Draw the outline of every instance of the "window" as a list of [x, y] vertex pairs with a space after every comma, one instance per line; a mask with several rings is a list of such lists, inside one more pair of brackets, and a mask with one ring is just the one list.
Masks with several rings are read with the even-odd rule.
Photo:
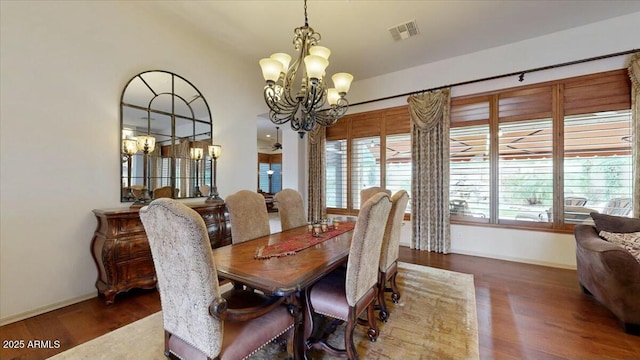
[[627, 216], [631, 216], [632, 168], [631, 141], [630, 86], [626, 70], [613, 71], [473, 96], [452, 99], [450, 141], [450, 214], [453, 222], [485, 222], [515, 226], [569, 230], [576, 224], [588, 221], [591, 211]]
[[326, 206], [330, 208], [338, 208], [347, 209], [347, 147], [346, 140], [334, 140], [326, 142]]
[[552, 205], [553, 197], [553, 164], [552, 123], [551, 119], [533, 120], [501, 124], [498, 135], [499, 149], [499, 219], [534, 221], [548, 221], [547, 212]]
[[631, 111], [611, 111], [592, 114], [566, 116], [564, 123], [564, 196], [565, 202], [564, 217], [565, 223], [578, 223], [584, 220], [592, 210], [617, 215], [627, 216], [631, 213], [632, 184]]
[[366, 188], [376, 186], [381, 186], [380, 149], [380, 137], [367, 137], [369, 138], [352, 139], [351, 164], [351, 191], [353, 195], [353, 208], [360, 209], [360, 191]]
[[[385, 180], [386, 188], [392, 192], [392, 194], [400, 190], [404, 190], [411, 195], [412, 164], [411, 157], [411, 138], [410, 134], [397, 134], [395, 135], [388, 135], [386, 138], [385, 161], [386, 166], [385, 171]], [[409, 201], [405, 212], [411, 213], [411, 202]]]
[[282, 190], [282, 154], [274, 154], [258, 153], [258, 189], [266, 193], [274, 194]]
[[341, 214], [357, 214], [360, 206], [360, 191], [365, 188], [376, 186], [387, 188], [394, 193], [401, 189], [411, 192], [411, 140], [409, 132], [409, 115], [407, 106], [394, 108], [374, 111], [345, 116], [334, 125], [327, 128], [326, 155], [326, 204], [330, 212]]
[[490, 212], [489, 202], [490, 180], [489, 145], [489, 126], [486, 124], [467, 127], [454, 127], [450, 129], [450, 212], [452, 217], [474, 217], [480, 219], [488, 219]]
[[259, 163], [259, 167], [258, 171], [259, 175], [259, 189], [266, 193], [270, 193], [270, 184], [268, 172], [266, 172], [270, 170], [270, 164], [268, 163]]
[[275, 194], [276, 193], [281, 191], [282, 189], [282, 165], [279, 163], [274, 163], [270, 165], [273, 172], [271, 179], [271, 190], [270, 192]]

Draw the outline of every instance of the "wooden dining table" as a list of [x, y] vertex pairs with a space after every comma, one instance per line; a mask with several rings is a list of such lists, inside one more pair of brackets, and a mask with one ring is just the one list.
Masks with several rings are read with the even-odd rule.
[[293, 306], [296, 323], [294, 346], [296, 360], [305, 358], [303, 313], [307, 310], [301, 295], [305, 289], [347, 261], [353, 232], [354, 222], [346, 222], [339, 225], [350, 230], [332, 236], [330, 232], [322, 234], [325, 238], [322, 242], [288, 255], [276, 256], [268, 258], [256, 258], [258, 248], [271, 245], [285, 245], [289, 242], [300, 242], [303, 237], [310, 235], [306, 226], [295, 228], [239, 243], [229, 245], [212, 250], [217, 272], [219, 278], [226, 279], [261, 291], [267, 294], [288, 297], [290, 302]]

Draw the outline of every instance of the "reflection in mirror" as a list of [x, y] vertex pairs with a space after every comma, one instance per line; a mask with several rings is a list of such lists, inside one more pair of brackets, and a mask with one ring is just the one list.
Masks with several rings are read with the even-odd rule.
[[[133, 77], [125, 87], [121, 100], [121, 180], [122, 187], [121, 202], [134, 202], [134, 206], [142, 206], [157, 197], [188, 198], [210, 195], [201, 191], [207, 184], [211, 185], [211, 162], [207, 150], [212, 143], [212, 126], [210, 108], [202, 95], [190, 82], [175, 74], [164, 71], [147, 71]], [[139, 136], [152, 136], [155, 140], [155, 148], [146, 154], [134, 145]], [[201, 156], [191, 156], [194, 148], [203, 149]]]

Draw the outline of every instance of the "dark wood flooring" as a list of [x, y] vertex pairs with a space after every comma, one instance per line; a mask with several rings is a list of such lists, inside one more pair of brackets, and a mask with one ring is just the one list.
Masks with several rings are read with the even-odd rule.
[[[478, 318], [480, 353], [481, 359], [640, 359], [640, 337], [624, 333], [614, 316], [591, 297], [582, 293], [577, 281], [576, 271], [454, 254], [445, 255], [418, 251], [401, 247], [400, 260], [474, 275]], [[118, 296], [114, 305], [107, 306], [98, 297], [37, 316], [0, 327], [0, 337], [3, 346], [0, 350], [0, 359], [43, 359], [161, 310], [157, 291], [133, 291]], [[26, 346], [32, 340], [50, 340], [49, 345], [55, 346], [56, 339], [60, 345], [58, 349], [7, 349], [8, 340], [23, 340]]]

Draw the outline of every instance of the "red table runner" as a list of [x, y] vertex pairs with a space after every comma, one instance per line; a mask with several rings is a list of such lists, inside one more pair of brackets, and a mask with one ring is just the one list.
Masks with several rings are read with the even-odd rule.
[[350, 231], [355, 227], [355, 222], [348, 222], [346, 223], [341, 223], [339, 229], [333, 229], [321, 234], [321, 237], [315, 237], [310, 233], [293, 237], [277, 244], [262, 246], [257, 249], [254, 258], [259, 259], [267, 259], [273, 257], [278, 257], [290, 255], [293, 255], [297, 252], [320, 243], [324, 241], [337, 236], [345, 232]]

